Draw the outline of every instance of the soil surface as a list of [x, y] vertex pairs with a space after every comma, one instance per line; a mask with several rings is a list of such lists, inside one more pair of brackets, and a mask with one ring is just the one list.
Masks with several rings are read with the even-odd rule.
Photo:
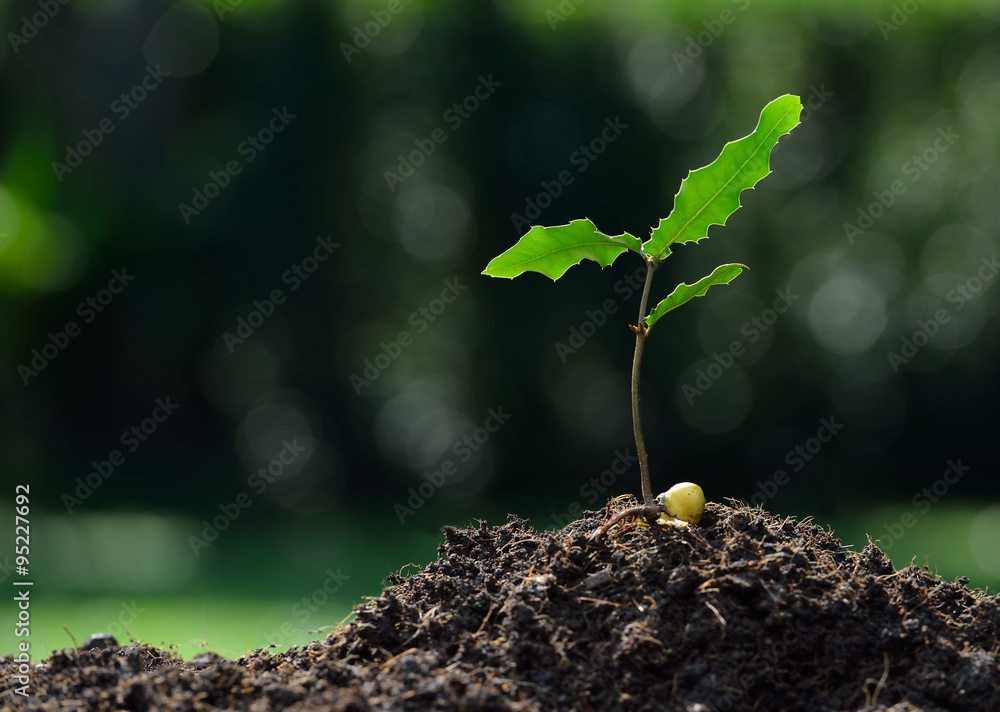
[[209, 653], [187, 662], [145, 645], [102, 647], [108, 640], [89, 640], [82, 650], [64, 649], [31, 670], [30, 698], [15, 694], [17, 669], [10, 655], [0, 663], [0, 702], [5, 708], [51, 710], [452, 710], [677, 710], [688, 712], [827, 710], [963, 710], [1000, 711], [1000, 598], [935, 578], [914, 566], [897, 571], [874, 544], [854, 553], [822, 528], [753, 509], [709, 503], [699, 526], [659, 528], [625, 521], [597, 543], [587, 537], [615, 512], [636, 502], [624, 496], [560, 530], [540, 533], [513, 515], [505, 525], [445, 529], [438, 559], [410, 577], [393, 576], [382, 595], [357, 606], [353, 620], [321, 641], [274, 655], [260, 649], [233, 662]]

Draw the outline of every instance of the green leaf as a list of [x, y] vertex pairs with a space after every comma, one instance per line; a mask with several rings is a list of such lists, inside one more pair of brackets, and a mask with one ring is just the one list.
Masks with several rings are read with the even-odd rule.
[[699, 280], [691, 286], [685, 283], [679, 284], [669, 296], [663, 300], [656, 306], [645, 320], [649, 330], [662, 316], [696, 297], [703, 296], [711, 286], [719, 284], [728, 284], [744, 270], [748, 269], [744, 264], [732, 263], [719, 266], [709, 275]]
[[494, 277], [513, 278], [527, 271], [536, 271], [554, 280], [558, 279], [570, 268], [586, 258], [598, 262], [603, 268], [609, 265], [622, 253], [630, 249], [642, 255], [641, 241], [628, 233], [617, 236], [609, 236], [601, 233], [590, 219], [576, 219], [565, 225], [548, 227], [534, 226], [510, 249], [490, 261], [483, 274]]
[[717, 159], [709, 165], [690, 172], [682, 182], [671, 212], [652, 232], [650, 239], [643, 245], [647, 254], [665, 257], [671, 244], [676, 243], [696, 242], [707, 237], [710, 225], [724, 225], [729, 216], [741, 207], [740, 195], [743, 190], [749, 189], [770, 173], [769, 156], [779, 138], [798, 125], [802, 105], [798, 96], [784, 95], [769, 103], [762, 111], [755, 131], [744, 138], [727, 143]]

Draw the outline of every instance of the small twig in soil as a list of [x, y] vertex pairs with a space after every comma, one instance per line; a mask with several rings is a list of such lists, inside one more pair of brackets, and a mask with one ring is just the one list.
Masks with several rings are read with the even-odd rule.
[[66, 632], [69, 636], [73, 642], [74, 648], [78, 650], [80, 647], [75, 637], [67, 626], [64, 623], [63, 627]]
[[610, 520], [600, 527], [591, 535], [591, 539], [597, 540], [601, 537], [614, 525], [620, 521], [627, 518], [636, 518], [641, 517], [650, 525], [655, 524], [660, 513], [665, 511], [665, 506], [659, 503], [655, 503], [650, 505], [640, 505], [623, 510], [614, 515]]

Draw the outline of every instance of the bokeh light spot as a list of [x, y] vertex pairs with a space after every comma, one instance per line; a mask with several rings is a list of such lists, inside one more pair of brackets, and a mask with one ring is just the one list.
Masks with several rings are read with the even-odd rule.
[[1000, 504], [993, 504], [980, 512], [971, 522], [969, 533], [970, 548], [977, 563], [992, 576], [1000, 578], [1000, 548], [996, 544], [1000, 539]]
[[417, 184], [401, 190], [394, 206], [395, 229], [402, 247], [414, 257], [424, 262], [452, 264], [472, 247], [471, 213], [466, 201], [453, 191], [438, 185]]
[[174, 77], [187, 77], [201, 73], [213, 62], [219, 50], [219, 29], [216, 19], [208, 9], [194, 0], [179, 0], [165, 12], [151, 29], [143, 46], [143, 54], [148, 62], [160, 65], [163, 71]]
[[879, 338], [887, 323], [885, 300], [870, 280], [852, 272], [842, 271], [833, 275], [816, 292], [811, 299], [809, 309], [809, 325], [816, 340], [827, 350], [837, 354], [850, 355], [864, 352]]

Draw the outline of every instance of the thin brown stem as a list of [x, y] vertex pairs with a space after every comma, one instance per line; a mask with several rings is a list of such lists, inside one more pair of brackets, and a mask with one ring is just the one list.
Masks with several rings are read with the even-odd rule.
[[657, 518], [661, 512], [665, 511], [665, 506], [659, 503], [655, 503], [651, 505], [641, 505], [625, 509], [614, 515], [610, 520], [600, 527], [591, 535], [591, 539], [595, 540], [599, 539], [613, 526], [624, 519], [629, 518], [642, 518], [651, 526], [656, 523]]
[[634, 433], [640, 470], [643, 499], [645, 507], [655, 504], [651, 487], [648, 459], [641, 424], [639, 393], [640, 367], [644, 344], [648, 330], [645, 321], [647, 304], [653, 273], [658, 264], [658, 260], [654, 257], [646, 257], [647, 271], [639, 309], [639, 313], [637, 325], [632, 327], [636, 334], [636, 344], [633, 362], [631, 390], [632, 409]]

